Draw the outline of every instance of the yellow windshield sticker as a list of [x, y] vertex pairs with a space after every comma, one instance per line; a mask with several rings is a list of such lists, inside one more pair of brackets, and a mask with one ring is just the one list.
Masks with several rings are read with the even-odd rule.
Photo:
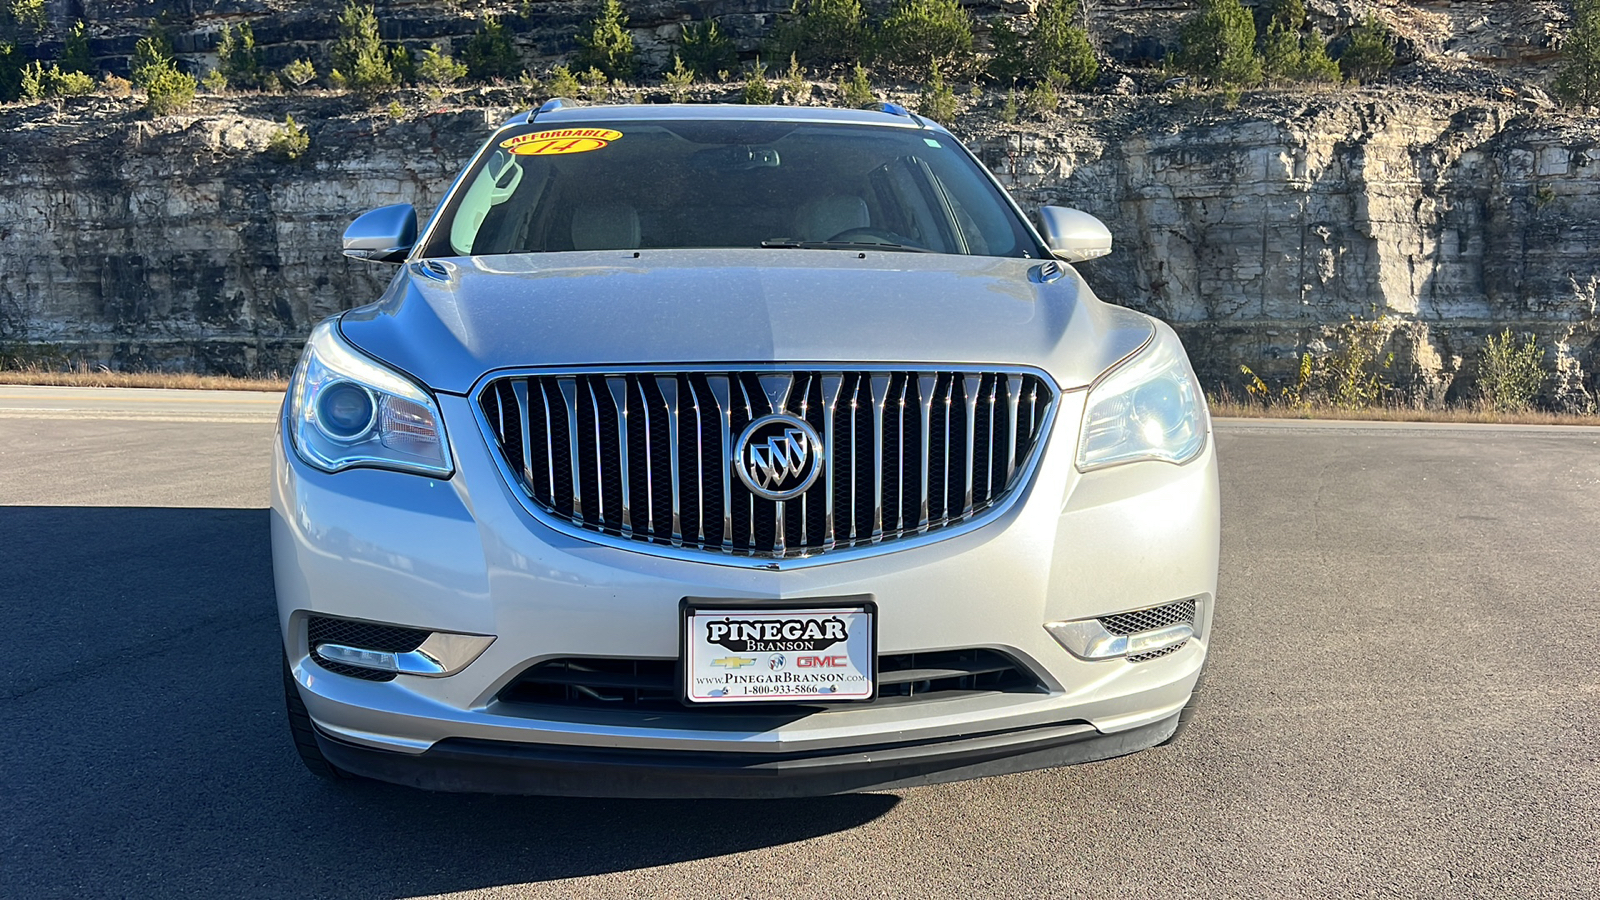
[[614, 130], [594, 128], [569, 128], [545, 131], [513, 137], [502, 142], [500, 146], [518, 155], [554, 155], [587, 152], [604, 148], [611, 142], [622, 138], [622, 133]]

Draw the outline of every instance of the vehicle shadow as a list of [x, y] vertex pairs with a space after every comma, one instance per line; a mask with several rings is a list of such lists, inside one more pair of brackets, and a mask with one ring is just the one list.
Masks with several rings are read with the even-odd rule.
[[890, 794], [773, 802], [588, 800], [433, 794], [379, 784], [332, 785], [305, 773], [291, 750], [281, 703], [278, 641], [265, 510], [113, 508], [0, 507], [0, 581], [9, 650], [0, 656], [0, 761], [3, 876], [14, 896], [173, 895], [397, 897], [620, 872], [777, 846], [854, 828], [889, 812], [899, 800]]

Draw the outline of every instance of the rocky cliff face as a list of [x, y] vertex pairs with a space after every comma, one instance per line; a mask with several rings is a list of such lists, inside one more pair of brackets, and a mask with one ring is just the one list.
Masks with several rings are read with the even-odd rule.
[[18, 124], [10, 121], [0, 157], [0, 342], [44, 344], [75, 359], [121, 367], [182, 367], [234, 373], [288, 371], [309, 326], [322, 317], [375, 297], [387, 272], [343, 259], [337, 239], [354, 212], [389, 203], [412, 202], [428, 209], [503, 112], [477, 110], [431, 115], [403, 123], [368, 115], [341, 116], [327, 108], [315, 132], [315, 162], [305, 166], [282, 164], [264, 153], [276, 124], [247, 115], [109, 122], [89, 109], [94, 127], [75, 120]]
[[1129, 108], [1102, 103], [1084, 107], [1048, 134], [986, 129], [974, 142], [985, 161], [1027, 202], [1081, 207], [1111, 223], [1119, 252], [1081, 267], [1102, 297], [1156, 314], [1180, 327], [1209, 381], [1225, 382], [1242, 362], [1260, 371], [1285, 372], [1304, 349], [1325, 346], [1331, 328], [1351, 318], [1380, 320], [1395, 354], [1396, 381], [1425, 401], [1460, 396], [1483, 335], [1505, 329], [1538, 334], [1563, 377], [1554, 389], [1563, 405], [1581, 406], [1592, 389], [1597, 347], [1596, 297], [1600, 281], [1600, 131], [1595, 122], [1526, 113], [1515, 106], [1386, 91], [1281, 94], [1246, 111], [1215, 113], [1175, 103]]
[[[1297, 353], [1326, 346], [1333, 328], [1353, 317], [1382, 320], [1398, 383], [1433, 401], [1461, 395], [1483, 336], [1506, 328], [1537, 333], [1564, 375], [1557, 390], [1572, 405], [1593, 389], [1600, 344], [1600, 128], [1593, 122], [1477, 100], [1369, 89], [1271, 95], [1226, 112], [1200, 99], [1102, 98], [1070, 104], [1049, 121], [1004, 127], [993, 115], [1000, 98], [980, 100], [956, 123], [972, 147], [1028, 207], [1050, 202], [1084, 208], [1109, 222], [1118, 251], [1081, 268], [1101, 297], [1161, 316], [1181, 328], [1207, 381], [1226, 383], [1243, 363], [1264, 374], [1291, 370]], [[74, 358], [120, 366], [183, 366], [233, 372], [287, 371], [307, 328], [319, 318], [376, 296], [390, 270], [342, 258], [337, 237], [353, 215], [377, 205], [408, 201], [430, 210], [455, 171], [511, 107], [427, 113], [399, 121], [326, 97], [296, 99], [297, 118], [312, 122], [313, 149], [305, 165], [284, 164], [263, 152], [287, 101], [263, 97], [249, 113], [142, 121], [92, 100], [60, 114], [11, 113], [0, 160], [0, 340], [52, 345]]]

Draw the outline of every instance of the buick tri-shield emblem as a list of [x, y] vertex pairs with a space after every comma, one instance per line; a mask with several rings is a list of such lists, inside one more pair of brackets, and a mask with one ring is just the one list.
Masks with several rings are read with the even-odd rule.
[[803, 420], [787, 414], [776, 414], [758, 418], [745, 428], [735, 445], [733, 466], [742, 482], [757, 496], [773, 500], [788, 500], [799, 496], [815, 482], [824, 464], [821, 441], [815, 430]]

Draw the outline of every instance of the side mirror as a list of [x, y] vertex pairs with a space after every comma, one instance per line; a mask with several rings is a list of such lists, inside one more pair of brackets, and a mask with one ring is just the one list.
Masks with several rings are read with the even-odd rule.
[[1047, 245], [1056, 258], [1069, 262], [1080, 262], [1108, 255], [1112, 249], [1112, 236], [1108, 228], [1097, 218], [1080, 210], [1062, 207], [1046, 206], [1040, 209], [1039, 216]]
[[342, 242], [343, 254], [348, 257], [370, 261], [399, 263], [409, 254], [417, 239], [418, 227], [416, 211], [411, 204], [398, 204], [375, 209], [356, 218], [344, 233]]

